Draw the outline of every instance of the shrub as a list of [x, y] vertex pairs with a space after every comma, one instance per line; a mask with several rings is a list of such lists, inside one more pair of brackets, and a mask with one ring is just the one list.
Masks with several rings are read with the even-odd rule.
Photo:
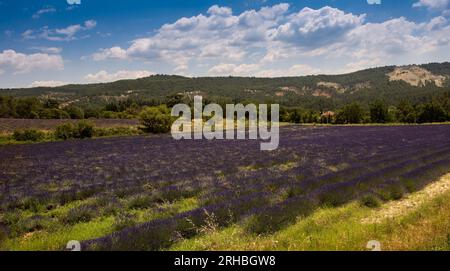
[[90, 138], [93, 136], [94, 132], [94, 125], [87, 121], [79, 121], [76, 125], [72, 123], [69, 122], [58, 126], [55, 131], [55, 136], [56, 138], [65, 140], [73, 138], [79, 139]]
[[401, 199], [404, 195], [405, 192], [404, 192], [403, 188], [399, 185], [393, 185], [386, 188], [385, 188], [380, 192], [383, 199], [387, 201], [390, 200], [397, 200]]
[[64, 123], [64, 124], [57, 126], [55, 132], [55, 136], [56, 138], [65, 140], [69, 139], [74, 138], [74, 134], [75, 128], [74, 124], [70, 123]]
[[80, 108], [75, 106], [71, 106], [66, 108], [65, 109], [65, 110], [72, 120], [73, 119], [84, 119], [85, 116], [84, 113], [83, 109]]
[[19, 208], [24, 210], [28, 210], [33, 212], [37, 212], [43, 208], [43, 203], [41, 203], [38, 199], [30, 197], [26, 197], [19, 202]]
[[368, 195], [361, 198], [360, 202], [362, 206], [365, 206], [371, 208], [377, 208], [381, 206], [381, 202], [379, 198], [374, 195]]
[[115, 231], [119, 231], [126, 228], [130, 227], [136, 224], [136, 219], [135, 215], [124, 212], [120, 212], [115, 218], [114, 220], [113, 227]]
[[137, 195], [135, 196], [134, 196], [128, 201], [127, 206], [130, 209], [143, 209], [151, 207], [153, 205], [153, 201], [151, 197], [147, 195]]
[[140, 120], [142, 125], [144, 126], [143, 129], [145, 132], [154, 133], [166, 133], [170, 131], [173, 120], [170, 110], [164, 105], [156, 107], [148, 107], [143, 110], [140, 114]]
[[75, 138], [80, 138], [82, 139], [87, 138], [91, 138], [93, 135], [94, 128], [93, 124], [87, 121], [79, 121], [77, 124], [76, 130], [76, 134]]
[[72, 225], [75, 224], [82, 222], [88, 222], [94, 218], [95, 214], [93, 209], [89, 206], [81, 205], [83, 206], [76, 207], [71, 209], [66, 215], [63, 219], [63, 223]]
[[346, 203], [353, 198], [353, 193], [354, 192], [349, 189], [347, 189], [342, 191], [338, 190], [334, 191], [328, 191], [324, 193], [319, 196], [319, 201], [323, 206], [330, 207], [338, 207]]
[[48, 219], [38, 215], [36, 215], [23, 220], [19, 223], [20, 231], [21, 232], [32, 232], [41, 230], [49, 226], [49, 221]]
[[13, 136], [12, 136], [14, 140], [19, 141], [32, 141], [34, 142], [43, 140], [45, 136], [45, 134], [44, 132], [32, 129], [27, 129], [23, 130], [18, 130], [14, 131]]

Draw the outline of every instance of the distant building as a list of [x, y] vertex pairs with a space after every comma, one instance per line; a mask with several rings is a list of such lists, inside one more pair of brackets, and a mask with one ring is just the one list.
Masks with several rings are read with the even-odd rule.
[[335, 112], [329, 111], [325, 112], [321, 115], [321, 117], [322, 121], [328, 124], [329, 123], [331, 123], [335, 115], [336, 115]]

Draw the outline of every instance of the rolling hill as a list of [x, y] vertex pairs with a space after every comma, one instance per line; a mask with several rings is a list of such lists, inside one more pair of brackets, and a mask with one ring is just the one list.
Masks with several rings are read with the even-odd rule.
[[47, 87], [20, 89], [0, 89], [0, 96], [52, 98], [64, 104], [91, 105], [103, 105], [113, 101], [129, 99], [139, 101], [146, 100], [167, 101], [167, 96], [179, 94], [191, 99], [193, 95], [201, 95], [212, 101], [223, 103], [248, 101], [261, 102], [276, 102], [286, 106], [300, 106], [311, 109], [333, 109], [347, 103], [355, 101], [365, 104], [376, 99], [383, 99], [389, 104], [395, 104], [402, 100], [409, 100], [413, 102], [423, 101], [435, 96], [444, 95], [448, 96], [450, 89], [450, 62], [419, 65], [379, 67], [341, 75], [322, 75], [274, 78], [236, 77], [197, 77], [191, 78], [172, 75], [156, 75], [134, 80], [123, 80], [111, 83], [76, 85], [69, 85], [53, 88]]

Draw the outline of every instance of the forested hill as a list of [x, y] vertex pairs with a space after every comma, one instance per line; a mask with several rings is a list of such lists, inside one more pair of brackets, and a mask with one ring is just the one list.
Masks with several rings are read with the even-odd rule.
[[195, 95], [202, 95], [208, 100], [222, 103], [251, 101], [258, 102], [275, 102], [288, 106], [300, 106], [311, 109], [333, 109], [354, 101], [366, 104], [376, 99], [383, 99], [389, 104], [395, 104], [402, 100], [418, 102], [441, 96], [448, 96], [450, 88], [450, 62], [411, 66], [404, 66], [400, 67], [392, 66], [369, 69], [342, 75], [323, 75], [279, 78], [229, 77], [203, 77], [191, 78], [169, 75], [156, 75], [145, 78], [133, 80], [124, 80], [111, 83], [79, 85], [69, 85], [53, 88], [4, 89], [0, 90], [0, 96], [52, 98], [62, 103], [85, 105], [97, 105], [106, 104], [115, 100], [158, 101], [165, 102], [176, 94], [189, 98]]

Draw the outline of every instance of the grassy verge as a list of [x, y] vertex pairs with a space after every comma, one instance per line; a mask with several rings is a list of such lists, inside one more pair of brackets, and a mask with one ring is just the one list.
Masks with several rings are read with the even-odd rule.
[[[384, 219], [375, 223], [364, 223], [368, 218], [372, 217], [382, 210], [389, 207], [391, 203], [387, 203], [377, 209], [373, 209], [363, 206], [359, 203], [354, 202], [339, 208], [323, 208], [318, 210], [313, 214], [305, 218], [298, 218], [296, 223], [271, 235], [255, 235], [247, 233], [241, 225], [234, 225], [226, 229], [207, 233], [196, 238], [182, 241], [172, 247], [171, 250], [257, 250], [289, 250], [294, 251], [365, 250], [369, 240], [376, 240], [380, 242], [383, 250], [450, 250], [450, 189], [446, 191], [420, 202], [419, 206], [394, 217]], [[408, 200], [416, 198], [414, 193]]]

